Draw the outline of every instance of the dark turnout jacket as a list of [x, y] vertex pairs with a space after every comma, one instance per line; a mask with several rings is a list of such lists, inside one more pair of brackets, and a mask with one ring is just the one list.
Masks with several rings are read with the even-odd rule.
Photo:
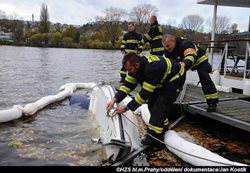
[[118, 103], [122, 100], [133, 90], [134, 90], [138, 83], [140, 83], [142, 87], [140, 91], [131, 102], [128, 103], [128, 108], [133, 111], [135, 110], [153, 95], [154, 91], [158, 88], [162, 88], [162, 86], [166, 85], [171, 82], [183, 75], [184, 75], [185, 71], [183, 67], [180, 64], [162, 56], [152, 55], [148, 55], [146, 56], [142, 56], [141, 59], [141, 64], [139, 70], [138, 70], [136, 75], [135, 75], [128, 73], [125, 79], [125, 83], [121, 86], [118, 92], [116, 93], [115, 98], [117, 98], [118, 102]]
[[137, 51], [140, 52], [142, 52], [143, 47], [141, 42], [142, 38], [141, 34], [140, 34], [135, 31], [131, 31], [133, 32], [128, 32], [124, 35], [121, 46], [121, 51], [123, 51], [127, 53], [131, 53], [132, 52], [137, 53]]
[[205, 50], [202, 49], [194, 44], [190, 41], [189, 40], [178, 37], [176, 37], [176, 45], [173, 51], [171, 52], [167, 52], [169, 51], [165, 50], [164, 55], [166, 57], [174, 60], [178, 62], [182, 62], [185, 63], [185, 69], [187, 70], [194, 67], [199, 65], [201, 63], [208, 60], [208, 55]]
[[150, 53], [154, 55], [163, 55], [164, 49], [162, 43], [162, 34], [163, 36], [162, 27], [157, 23], [159, 22], [156, 22], [152, 24], [151, 25], [149, 32], [145, 34], [142, 40], [142, 44], [146, 44], [144, 43], [149, 42], [150, 44], [151, 50], [150, 48]]

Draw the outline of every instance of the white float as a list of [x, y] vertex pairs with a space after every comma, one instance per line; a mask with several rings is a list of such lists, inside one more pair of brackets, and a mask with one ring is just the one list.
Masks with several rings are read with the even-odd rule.
[[94, 83], [69, 83], [60, 87], [60, 91], [58, 94], [54, 95], [46, 96], [33, 103], [30, 103], [24, 106], [23, 111], [24, 115], [29, 116], [33, 115], [39, 110], [43, 108], [52, 103], [60, 101], [71, 95], [76, 89], [84, 89], [93, 88], [98, 85]]
[[195, 166], [248, 166], [245, 164], [240, 163], [236, 162], [233, 162], [218, 155], [198, 145], [185, 140], [178, 135], [178, 133], [172, 130], [170, 130], [165, 133], [164, 140], [168, 149], [180, 158], [185, 161]]
[[12, 109], [2, 110], [0, 112], [0, 122], [6, 122], [20, 118], [23, 114], [23, 107], [19, 105], [14, 105]]
[[[189, 163], [195, 166], [248, 166], [245, 164], [240, 163], [236, 162], [233, 162], [218, 155], [198, 145], [185, 140], [178, 135], [178, 133], [172, 130], [168, 130], [165, 134], [164, 137], [164, 141], [168, 149], [180, 158], [188, 163]], [[150, 114], [148, 108], [146, 104], [144, 104], [136, 110], [136, 113], [141, 113], [141, 115], [145, 123], [145, 124], [149, 124]]]
[[[94, 114], [97, 121], [100, 126], [100, 140], [104, 146], [105, 154], [109, 161], [114, 162], [119, 160], [125, 157], [140, 146], [139, 129], [137, 129], [138, 123], [136, 118], [134, 114], [130, 111], [126, 111], [123, 115], [119, 115], [114, 112], [114, 109], [111, 109], [109, 113], [107, 113], [106, 108], [107, 103], [113, 98], [115, 94], [115, 90], [109, 85], [103, 85], [94, 88], [90, 95], [90, 99], [89, 110]], [[116, 106], [122, 106], [126, 104], [132, 99], [128, 97], [118, 104], [113, 105]], [[131, 120], [134, 124], [130, 123]], [[136, 124], [137, 126], [133, 125]]]
[[23, 107], [20, 105], [14, 105], [12, 109], [2, 110], [0, 112], [0, 123], [9, 121], [20, 118], [21, 117], [24, 115], [29, 116], [33, 115], [39, 110], [50, 104], [55, 102], [60, 101], [69, 96], [77, 89], [89, 88], [93, 88], [97, 86], [97, 84], [93, 83], [68, 83], [60, 87], [60, 91], [58, 94], [54, 95], [46, 96], [33, 103], [30, 103], [26, 105]]

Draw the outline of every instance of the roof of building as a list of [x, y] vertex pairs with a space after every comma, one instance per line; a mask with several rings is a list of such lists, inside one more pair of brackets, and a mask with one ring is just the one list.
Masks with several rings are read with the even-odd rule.
[[224, 6], [228, 6], [241, 7], [245, 7], [250, 8], [250, 0], [197, 0], [198, 5], [199, 4], [214, 5], [215, 5], [217, 1], [217, 5]]

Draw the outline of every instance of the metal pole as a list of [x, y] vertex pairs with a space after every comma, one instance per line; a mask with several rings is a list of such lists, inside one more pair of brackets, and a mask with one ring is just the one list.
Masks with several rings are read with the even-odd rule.
[[212, 41], [211, 44], [210, 57], [209, 62], [212, 66], [213, 64], [213, 52], [214, 42], [213, 42], [215, 39], [215, 31], [216, 25], [217, 11], [217, 7], [218, 3], [216, 0], [214, 6], [213, 19], [212, 26], [211, 41]]
[[250, 32], [250, 13], [249, 16], [249, 21], [248, 32]]
[[248, 58], [249, 55], [250, 57], [250, 46], [248, 40], [246, 43], [246, 47], [245, 60], [245, 64], [243, 78], [244, 79], [248, 76], [246, 76], [248, 71], [250, 70], [248, 65], [250, 62], [247, 61], [250, 61]]

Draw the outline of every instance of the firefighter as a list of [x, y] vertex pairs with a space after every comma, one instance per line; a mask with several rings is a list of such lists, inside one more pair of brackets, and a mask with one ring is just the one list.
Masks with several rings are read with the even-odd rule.
[[134, 111], [140, 106], [147, 101], [148, 105], [149, 111], [151, 115], [147, 129], [147, 131], [150, 135], [148, 135], [143, 139], [141, 143], [145, 145], [152, 145], [159, 144], [157, 140], [151, 137], [151, 135], [158, 139], [163, 140], [163, 136], [167, 129], [169, 124], [168, 119], [169, 113], [182, 88], [185, 81], [185, 69], [180, 64], [162, 56], [152, 55], [140, 56], [134, 53], [130, 53], [125, 55], [122, 62], [124, 66], [128, 71], [125, 79], [125, 83], [121, 86], [119, 90], [107, 105], [106, 108], [108, 110], [112, 108], [114, 104], [122, 101], [130, 92], [134, 90], [138, 83], [142, 84], [141, 85], [141, 89], [133, 99], [125, 106], [117, 107], [115, 112], [122, 113], [129, 109], [129, 110]]
[[[129, 23], [128, 24], [128, 32], [126, 33], [125, 34], [122, 40], [121, 49], [121, 51], [123, 55], [128, 53], [132, 53], [133, 52], [139, 54], [142, 52], [143, 46], [141, 42], [142, 38], [141, 34], [137, 33], [135, 30], [135, 24], [131, 22]], [[123, 66], [120, 71], [121, 81], [120, 81], [121, 83], [125, 81], [126, 73], [127, 71], [125, 67]]]
[[162, 35], [163, 35], [162, 31], [162, 27], [158, 24], [157, 18], [156, 16], [152, 16], [149, 18], [150, 28], [150, 29], [148, 33], [144, 35], [143, 39], [142, 40], [142, 44], [144, 44], [148, 42], [150, 43], [150, 54], [155, 55], [163, 55], [164, 51], [164, 49], [162, 43]]
[[212, 69], [211, 65], [208, 62], [208, 53], [190, 41], [185, 39], [168, 34], [165, 34], [162, 39], [162, 43], [165, 49], [164, 56], [165, 56], [176, 61], [181, 63], [184, 67], [185, 65], [185, 70], [197, 70], [201, 85], [202, 85], [202, 89], [206, 99], [207, 105], [208, 103], [207, 112], [215, 112], [218, 102], [218, 94], [215, 86], [209, 75], [210, 72], [211, 74]]

